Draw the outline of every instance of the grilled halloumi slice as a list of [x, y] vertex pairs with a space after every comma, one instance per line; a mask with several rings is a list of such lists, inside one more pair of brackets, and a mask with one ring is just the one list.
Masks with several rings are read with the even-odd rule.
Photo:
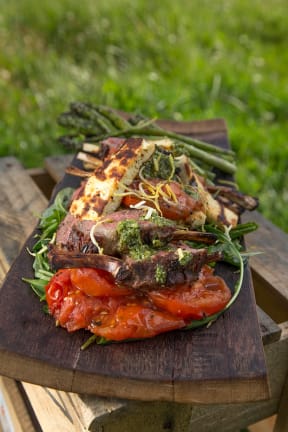
[[208, 222], [214, 223], [219, 226], [224, 225], [233, 227], [237, 225], [238, 221], [238, 215], [218, 201], [212, 196], [210, 192], [206, 190], [198, 176], [194, 174], [194, 177], [197, 184], [198, 191], [205, 208], [206, 217]]
[[152, 141], [147, 141], [142, 138], [128, 138], [118, 151], [111, 155], [110, 159], [104, 160], [103, 166], [96, 169], [93, 175], [89, 177], [81, 194], [72, 203], [70, 207], [70, 213], [79, 218], [97, 221], [99, 217], [114, 212], [119, 206], [122, 199], [121, 195], [137, 175], [142, 164], [148, 160], [154, 152], [156, 144]]

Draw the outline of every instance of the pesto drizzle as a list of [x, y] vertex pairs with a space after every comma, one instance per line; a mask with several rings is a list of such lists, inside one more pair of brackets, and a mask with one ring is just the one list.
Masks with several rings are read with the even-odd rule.
[[155, 274], [155, 278], [156, 282], [160, 284], [161, 285], [165, 285], [167, 276], [167, 272], [164, 267], [160, 264], [157, 264]]
[[165, 180], [170, 180], [173, 178], [175, 171], [175, 165], [174, 158], [172, 153], [160, 148], [156, 147], [155, 151], [152, 157], [148, 161], [144, 163], [143, 167], [143, 174], [145, 178], [159, 178]]
[[143, 243], [140, 231], [140, 227], [137, 221], [133, 219], [121, 221], [117, 224], [118, 244], [118, 248], [121, 253], [126, 253], [134, 259], [139, 260], [150, 257], [154, 252], [148, 245]]

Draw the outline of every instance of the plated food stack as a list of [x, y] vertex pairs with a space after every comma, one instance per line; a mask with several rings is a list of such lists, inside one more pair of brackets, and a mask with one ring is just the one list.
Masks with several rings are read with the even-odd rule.
[[[42, 218], [42, 235], [34, 249], [35, 257], [45, 247], [42, 263], [51, 277], [42, 285], [49, 312], [60, 326], [72, 331], [84, 328], [93, 333], [92, 339], [102, 343], [150, 337], [172, 330], [196, 327], [213, 321], [234, 302], [241, 288], [241, 271], [237, 287], [228, 287], [224, 280], [214, 273], [215, 262], [223, 260], [237, 265], [243, 270], [243, 257], [238, 239], [244, 233], [255, 229], [255, 224], [239, 225], [239, 216], [244, 209], [253, 209], [258, 205], [257, 200], [239, 192], [234, 185], [217, 183], [212, 179], [214, 175], [211, 168], [199, 163], [199, 158], [193, 158], [183, 143], [171, 136], [159, 137], [159, 127], [152, 128], [152, 136], [147, 136], [147, 124], [137, 124], [128, 129], [126, 119], [121, 133], [117, 130], [112, 137], [100, 136], [96, 143], [84, 141], [78, 156], [83, 165], [67, 167], [67, 172], [82, 178], [80, 185], [68, 200], [65, 190]], [[45, 238], [46, 218], [58, 210], [61, 206], [61, 216]], [[87, 109], [87, 105], [76, 105], [78, 112]], [[223, 161], [230, 169], [233, 165], [224, 156]], [[92, 112], [104, 113], [94, 107]], [[215, 158], [221, 160], [217, 149]]]

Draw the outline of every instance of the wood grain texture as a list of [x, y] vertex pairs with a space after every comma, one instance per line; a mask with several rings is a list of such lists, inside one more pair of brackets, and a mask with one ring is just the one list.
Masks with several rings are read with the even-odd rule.
[[7, 271], [16, 257], [31, 231], [36, 224], [40, 215], [47, 205], [47, 201], [31, 178], [26, 172], [17, 159], [12, 157], [7, 157], [0, 159], [1, 186], [0, 203], [0, 217], [1, 237], [0, 260], [0, 283], [2, 282]]
[[88, 430], [83, 423], [79, 410], [78, 405], [76, 402], [76, 398], [73, 399], [70, 394], [51, 389], [44, 387], [42, 387], [27, 383], [22, 383], [23, 388], [32, 407], [33, 407], [42, 431], [49, 432], [61, 431], [62, 432], [83, 432]]
[[[0, 377], [0, 386], [1, 402], [4, 400], [12, 426], [15, 432], [34, 432], [36, 431], [33, 424], [17, 383], [13, 380], [9, 378], [4, 377]], [[6, 426], [3, 430], [3, 432], [7, 432], [10, 430], [9, 425], [6, 424]], [[2, 432], [1, 423], [1, 418], [4, 413], [0, 412], [0, 429]]]
[[74, 156], [75, 155], [64, 155], [62, 156], [52, 156], [45, 159], [44, 164], [47, 171], [53, 180], [57, 183], [62, 179], [65, 173], [65, 168], [70, 165]]
[[[250, 403], [206, 405], [175, 404], [168, 402], [141, 402], [110, 398], [100, 398], [95, 396], [66, 393], [56, 390], [44, 388], [25, 383], [24, 388], [28, 396], [41, 425], [45, 425], [45, 432], [53, 431], [47, 423], [47, 409], [58, 423], [58, 429], [63, 429], [70, 423], [71, 429], [81, 423], [83, 430], [113, 432], [135, 431], [140, 432], [157, 432], [163, 430], [172, 430], [176, 432], [190, 431], [205, 432], [227, 432], [239, 430], [273, 414], [277, 413], [279, 402], [282, 394], [284, 412], [287, 400], [283, 391], [283, 382], [288, 370], [288, 335], [284, 328], [280, 339], [272, 341], [265, 348], [266, 363], [270, 380], [271, 394], [269, 400]], [[287, 431], [280, 425], [279, 432]]]
[[253, 212], [243, 214], [243, 221], [254, 220], [259, 226], [258, 230], [246, 236], [246, 242], [247, 248], [251, 251], [259, 251], [264, 253], [250, 257], [250, 267], [252, 268], [255, 292], [257, 297], [258, 304], [267, 311], [272, 318], [278, 322], [283, 322], [288, 320], [288, 285], [287, 287], [288, 273], [287, 259], [288, 251], [288, 235], [268, 221], [259, 212]]
[[[193, 331], [179, 331], [159, 336], [150, 340], [104, 346], [94, 345], [84, 352], [80, 351], [80, 347], [87, 338], [87, 333], [82, 330], [70, 336], [64, 329], [56, 328], [53, 320], [50, 316], [43, 314], [41, 305], [26, 284], [21, 281], [21, 277], [32, 277], [32, 260], [24, 247], [8, 274], [0, 295], [0, 373], [33, 383], [44, 385], [67, 391], [142, 400], [159, 400], [202, 403], [247, 401], [267, 398], [269, 394], [268, 389], [265, 362], [249, 268], [246, 269], [243, 287], [236, 303], [208, 329], [204, 328]], [[215, 131], [217, 122], [213, 121], [214, 142], [222, 146], [227, 146], [227, 134], [222, 130], [223, 122], [219, 126], [219, 131]], [[219, 269], [233, 290], [237, 275], [224, 265]], [[76, 178], [66, 175], [59, 187], [75, 184]], [[207, 134], [211, 138], [210, 122], [204, 122]], [[25, 245], [32, 248], [34, 232]], [[206, 138], [203, 132], [201, 139]]]
[[[288, 429], [288, 413], [287, 409], [288, 395], [288, 367], [287, 370], [286, 375], [282, 382], [284, 383], [280, 396], [280, 399], [278, 409], [278, 414], [273, 432], [280, 432], [287, 431]], [[288, 322], [284, 322], [282, 326], [282, 340], [286, 337], [287, 341], [288, 339]], [[287, 352], [286, 360], [288, 360], [288, 356]]]
[[273, 321], [269, 315], [267, 315], [257, 304], [257, 312], [259, 324], [261, 332], [262, 339], [263, 345], [266, 345], [275, 341], [279, 340], [279, 339], [281, 335], [281, 330], [279, 326]]
[[55, 183], [54, 181], [47, 172], [44, 168], [31, 168], [25, 170], [26, 172], [41, 191], [46, 198], [50, 199]]

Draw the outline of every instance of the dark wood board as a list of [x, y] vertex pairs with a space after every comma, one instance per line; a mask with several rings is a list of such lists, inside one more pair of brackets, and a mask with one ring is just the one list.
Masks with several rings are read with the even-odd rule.
[[[234, 305], [210, 327], [189, 331], [178, 331], [156, 337], [149, 340], [101, 346], [93, 345], [85, 351], [80, 351], [80, 347], [90, 334], [82, 330], [71, 335], [61, 328], [56, 328], [53, 319], [42, 312], [42, 306], [27, 285], [20, 279], [24, 276], [33, 278], [32, 259], [27, 252], [26, 247], [31, 247], [35, 241], [32, 234], [8, 273], [0, 293], [0, 373], [17, 379], [67, 391], [142, 400], [164, 400], [180, 402], [203, 403], [237, 402], [266, 399], [269, 395], [264, 354], [257, 317], [250, 270], [246, 268], [244, 281], [240, 295]], [[177, 126], [185, 133], [195, 135], [221, 146], [227, 147], [228, 140], [224, 122], [220, 120], [197, 122], [202, 127], [195, 130], [195, 123], [187, 123], [183, 126]], [[231, 269], [223, 265], [219, 269], [232, 289], [238, 276]], [[75, 183], [75, 178], [66, 175], [56, 189]]]

